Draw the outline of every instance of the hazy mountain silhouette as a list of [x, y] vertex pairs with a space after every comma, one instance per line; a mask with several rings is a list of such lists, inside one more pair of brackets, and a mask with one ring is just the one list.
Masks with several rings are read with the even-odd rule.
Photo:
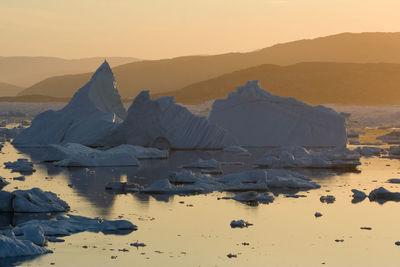
[[[195, 83], [217, 77], [224, 74], [265, 64], [287, 65], [302, 62], [310, 62], [314, 61], [329, 62], [375, 63], [379, 62], [400, 63], [400, 33], [345, 33], [308, 40], [303, 40], [281, 44], [248, 53], [234, 53], [211, 56], [193, 56], [168, 59], [136, 62], [122, 65], [113, 68], [120, 93], [124, 97], [135, 97], [142, 89], [150, 89], [153, 95], [177, 90]], [[23, 91], [20, 95], [33, 95], [37, 94], [58, 97], [69, 97], [90, 79], [91, 73], [54, 77], [44, 80]], [[260, 79], [262, 77], [254, 77]]]
[[24, 89], [23, 87], [16, 86], [8, 83], [0, 82], [0, 96], [14, 96], [18, 94], [18, 93]]
[[153, 97], [171, 95], [175, 96], [177, 102], [191, 104], [199, 104], [211, 99], [225, 98], [228, 93], [235, 91], [237, 86], [244, 85], [246, 81], [258, 79], [262, 88], [273, 94], [285, 97], [292, 97], [310, 104], [326, 104], [363, 105], [385, 105], [400, 104], [400, 64], [382, 63], [367, 63], [363, 64], [355, 63], [313, 62], [309, 63], [300, 63], [288, 66], [263, 65], [235, 72], [205, 81], [193, 84], [182, 89], [162, 94], [153, 94]]
[[53, 57], [36, 57], [16, 56], [14, 57], [0, 57], [0, 81], [5, 82], [23, 87], [28, 87], [44, 79], [57, 75], [74, 74], [92, 71], [94, 70], [107, 58], [111, 66], [115, 66], [131, 62], [137, 61], [138, 59], [127, 57], [97, 57], [93, 58], [71, 59], [72, 60]]

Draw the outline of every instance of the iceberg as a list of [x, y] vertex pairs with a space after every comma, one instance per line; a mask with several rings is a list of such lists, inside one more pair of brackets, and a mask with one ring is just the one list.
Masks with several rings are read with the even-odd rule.
[[322, 106], [317, 106], [313, 107], [303, 103], [293, 98], [284, 98], [273, 95], [260, 88], [257, 81], [249, 81], [243, 87], [238, 87], [236, 92], [229, 94], [227, 98], [222, 100], [216, 100], [213, 104], [211, 112], [209, 116], [209, 121], [216, 124], [225, 129], [234, 137], [240, 146], [258, 147], [263, 146], [320, 146], [324, 147], [331, 146], [345, 147], [347, 142], [345, 123], [345, 118], [333, 110]]
[[93, 167], [116, 166], [138, 166], [139, 162], [135, 156], [136, 149], [128, 145], [123, 145], [105, 150], [93, 149], [80, 144], [72, 143], [68, 143], [64, 145], [54, 144], [48, 146], [49, 150], [47, 155], [44, 158], [45, 161], [53, 161], [55, 166], [68, 167]]
[[255, 163], [258, 167], [277, 168], [328, 168], [353, 169], [360, 164], [360, 154], [356, 151], [352, 151], [346, 148], [338, 148], [320, 151], [314, 151], [298, 146], [292, 147], [282, 147], [269, 150], [264, 154], [262, 158], [258, 159]]
[[45, 146], [49, 144], [55, 144], [72, 142], [90, 146], [102, 146], [106, 137], [119, 125], [126, 116], [126, 112], [121, 102], [119, 93], [116, 87], [113, 74], [108, 63], [105, 61], [96, 71], [89, 82], [75, 93], [70, 102], [63, 108], [57, 111], [49, 110], [42, 113], [35, 117], [30, 127], [22, 131], [12, 142], [14, 146], [25, 147], [38, 147]]
[[148, 91], [142, 91], [134, 100], [128, 111], [127, 116], [123, 123], [116, 129], [110, 138], [110, 142], [117, 144], [128, 144], [153, 147], [164, 149], [174, 148], [175, 149], [220, 149], [227, 146], [236, 144], [233, 140], [226, 131], [215, 124], [209, 122], [205, 117], [200, 117], [193, 114], [186, 108], [175, 103], [174, 97], [164, 97], [152, 100]]

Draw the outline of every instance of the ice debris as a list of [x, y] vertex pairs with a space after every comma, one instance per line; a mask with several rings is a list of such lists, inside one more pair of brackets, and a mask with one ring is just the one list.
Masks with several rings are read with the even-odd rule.
[[323, 203], [331, 204], [331, 203], [335, 202], [336, 199], [335, 196], [331, 195], [325, 195], [327, 196], [322, 196], [320, 197], [320, 201]]
[[254, 225], [246, 221], [242, 220], [232, 220], [230, 224], [231, 228], [243, 228], [247, 227], [246, 228], [252, 225]]

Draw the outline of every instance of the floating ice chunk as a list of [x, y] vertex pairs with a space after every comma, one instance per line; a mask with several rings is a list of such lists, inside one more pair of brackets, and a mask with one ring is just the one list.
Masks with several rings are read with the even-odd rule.
[[359, 140], [354, 138], [352, 138], [348, 139], [349, 146], [350, 145], [360, 145], [360, 141]]
[[196, 169], [194, 168], [203, 169], [217, 169], [221, 167], [221, 163], [215, 160], [216, 159], [205, 160], [199, 159], [198, 161], [186, 164], [181, 167], [185, 168], [189, 168]]
[[352, 189], [353, 195], [352, 194], [353, 199], [352, 201], [353, 203], [357, 203], [363, 201], [367, 196], [363, 191], [355, 190], [357, 189]]
[[365, 157], [380, 156], [381, 154], [384, 150], [380, 148], [376, 147], [371, 147], [366, 146], [362, 147], [359, 147], [353, 150], [356, 152]]
[[236, 155], [240, 155], [249, 156], [251, 155], [248, 150], [240, 146], [228, 146], [223, 149], [223, 151], [227, 153], [231, 153]]
[[268, 150], [263, 157], [256, 161], [255, 164], [261, 167], [276, 168], [339, 168], [352, 169], [361, 164], [359, 160], [360, 158], [360, 154], [356, 152], [349, 150], [346, 148], [338, 148], [321, 151], [312, 151], [302, 147], [296, 146], [294, 147], [284, 147]]
[[135, 243], [132, 243], [129, 245], [137, 248], [141, 247], [145, 247], [146, 245], [146, 244], [138, 242], [133, 242]]
[[0, 189], [1, 189], [7, 185], [10, 183], [8, 182], [2, 177], [0, 177]]
[[67, 236], [76, 233], [86, 231], [94, 232], [113, 233], [121, 233], [121, 231], [128, 230], [132, 231], [137, 230], [137, 226], [128, 221], [124, 220], [104, 220], [100, 218], [91, 218], [79, 216], [69, 214], [66, 216], [59, 216], [54, 220], [32, 220], [25, 223], [19, 225], [11, 230], [16, 236], [21, 236], [21, 238], [24, 238], [24, 234], [31, 229], [34, 229], [40, 227], [43, 231], [45, 237], [56, 236]]
[[361, 135], [366, 133], [365, 132], [359, 131], [353, 130], [355, 129], [351, 129], [347, 131], [347, 137], [350, 138], [357, 138]]
[[49, 145], [49, 152], [45, 158], [46, 161], [56, 161], [53, 165], [65, 167], [69, 166], [78, 167], [91, 167], [114, 166], [138, 166], [139, 162], [132, 153], [130, 146], [121, 146], [105, 150], [102, 150], [90, 148], [83, 145], [72, 143], [67, 143], [69, 144], [61, 145], [55, 144]]
[[318, 212], [315, 212], [314, 216], [317, 218], [322, 216], [322, 213]]
[[394, 155], [400, 155], [400, 146], [390, 146], [389, 149], [389, 154]]
[[121, 102], [119, 93], [116, 87], [113, 74], [108, 63], [105, 61], [97, 70], [88, 83], [76, 92], [69, 103], [63, 108], [57, 111], [49, 110], [42, 113], [35, 117], [30, 127], [22, 131], [13, 141], [14, 146], [28, 147], [71, 142], [92, 146], [100, 146], [104, 145], [105, 139], [121, 122], [126, 117], [126, 112]]
[[33, 166], [33, 165], [34, 164], [26, 159], [18, 159], [17, 161], [13, 162], [4, 162], [5, 168], [13, 170], [11, 171], [13, 172], [19, 172], [25, 174], [31, 174], [36, 171]]
[[105, 187], [106, 190], [111, 190], [115, 192], [119, 192], [123, 193], [130, 192], [138, 192], [144, 188], [140, 185], [134, 183], [118, 182], [109, 182]]
[[335, 196], [331, 195], [327, 195], [325, 196], [321, 196], [320, 199], [321, 202], [324, 203], [330, 204], [335, 202], [336, 199]]
[[21, 240], [12, 235], [6, 236], [0, 234], [0, 258], [8, 258], [15, 257], [30, 256], [39, 255], [49, 253], [53, 252], [46, 248], [37, 245], [28, 240]]
[[62, 200], [55, 194], [51, 192], [45, 192], [38, 188], [34, 188], [29, 190], [17, 190], [11, 193], [12, 195], [12, 206], [13, 212], [30, 213], [53, 212], [64, 212], [69, 210], [70, 208], [66, 202]]
[[243, 220], [232, 220], [230, 224], [231, 228], [243, 228], [247, 227], [246, 228], [252, 225], [253, 225], [253, 224]]
[[321, 188], [317, 183], [313, 182], [307, 177], [303, 175], [293, 172], [285, 170], [272, 169], [267, 171], [268, 177], [267, 181], [268, 187], [272, 188], [291, 189], [299, 189], [304, 190]]
[[236, 92], [229, 94], [227, 98], [222, 100], [216, 100], [213, 104], [209, 118], [210, 122], [215, 123], [228, 131], [236, 140], [239, 146], [292, 146], [296, 145], [305, 146], [337, 146], [344, 147], [347, 142], [345, 123], [345, 118], [333, 110], [322, 106], [313, 107], [305, 104], [293, 98], [284, 98], [273, 95], [260, 88], [257, 81], [249, 81], [243, 87], [238, 87]]
[[394, 131], [393, 131], [385, 135], [380, 136], [375, 139], [377, 139], [382, 141], [388, 144], [400, 144], [400, 131], [396, 131], [398, 130]]
[[400, 192], [391, 192], [388, 190], [382, 187], [381, 187], [371, 191], [368, 196], [368, 197], [371, 201], [375, 201], [382, 202], [390, 200], [391, 201], [400, 201]]
[[400, 178], [390, 178], [392, 179], [388, 179], [387, 182], [391, 183], [400, 184]]
[[155, 147], [163, 149], [171, 148], [180, 149], [210, 149], [221, 148], [235, 144], [234, 140], [228, 135], [227, 131], [214, 124], [209, 122], [206, 118], [197, 116], [184, 107], [176, 104], [173, 97], [164, 97], [157, 99], [151, 99], [148, 91], [142, 91], [134, 100], [128, 111], [127, 118], [122, 124], [114, 133], [112, 137], [112, 142], [119, 144], [128, 144]]
[[249, 171], [244, 171], [244, 172], [228, 174], [218, 178], [216, 180], [224, 185], [224, 190], [229, 191], [269, 191], [267, 177], [267, 172], [264, 170], [251, 170]]

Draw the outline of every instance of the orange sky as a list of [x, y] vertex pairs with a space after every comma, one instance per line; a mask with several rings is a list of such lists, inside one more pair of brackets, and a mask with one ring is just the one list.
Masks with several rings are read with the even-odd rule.
[[311, 38], [343, 32], [388, 31], [400, 31], [400, 21], [399, 16], [400, 0], [221, 0], [0, 0], [0, 56], [21, 55], [35, 56], [39, 55], [72, 58], [99, 56], [129, 56], [150, 59], [163, 58], [195, 54], [215, 54], [234, 51], [248, 51], [272, 45], [276, 43], [306, 38]]

